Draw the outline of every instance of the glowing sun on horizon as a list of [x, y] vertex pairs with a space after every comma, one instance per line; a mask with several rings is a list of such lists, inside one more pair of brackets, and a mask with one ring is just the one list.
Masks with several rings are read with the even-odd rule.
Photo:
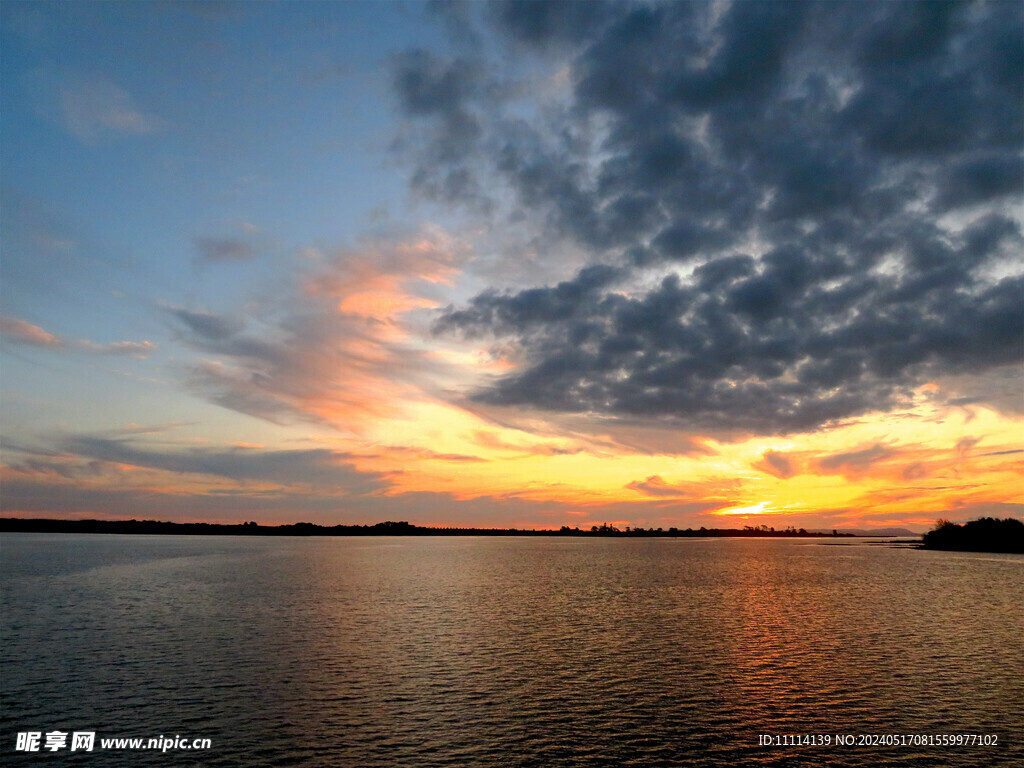
[[769, 503], [765, 501], [754, 505], [742, 507], [738, 507], [721, 510], [717, 514], [730, 515], [751, 515], [762, 514], [770, 510]]

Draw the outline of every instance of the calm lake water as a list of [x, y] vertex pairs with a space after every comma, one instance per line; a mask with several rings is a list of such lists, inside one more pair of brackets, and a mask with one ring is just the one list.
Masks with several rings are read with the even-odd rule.
[[[533, 538], [262, 538], [4, 534], [0, 539], [2, 590], [0, 763], [24, 765], [438, 766], [941, 765], [1024, 765], [1024, 560], [1021, 556], [931, 552], [866, 545], [834, 546], [811, 540], [624, 540]], [[997, 747], [833, 746], [761, 747], [759, 734], [997, 734]], [[17, 731], [96, 731], [95, 751], [15, 752]], [[161, 736], [211, 739], [211, 750], [186, 752], [99, 750], [100, 738]]]

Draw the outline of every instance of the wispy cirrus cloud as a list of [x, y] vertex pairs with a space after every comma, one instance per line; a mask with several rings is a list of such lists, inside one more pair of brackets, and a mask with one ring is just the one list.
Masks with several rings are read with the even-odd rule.
[[67, 438], [60, 445], [66, 453], [94, 460], [136, 466], [178, 474], [215, 476], [237, 481], [260, 481], [286, 485], [313, 486], [330, 489], [343, 494], [365, 494], [389, 487], [384, 474], [372, 472], [360, 472], [353, 467], [350, 454], [325, 449], [287, 450], [269, 450], [245, 448], [212, 448], [160, 449], [138, 444], [132, 441], [91, 435], [80, 435]]
[[121, 341], [102, 344], [87, 339], [68, 341], [22, 319], [6, 316], [0, 316], [0, 336], [13, 343], [43, 348], [67, 350], [76, 350], [105, 355], [118, 355], [145, 358], [158, 347], [154, 342], [146, 341], [137, 342], [131, 341]]
[[75, 346], [80, 349], [100, 354], [129, 356], [139, 358], [145, 358], [158, 347], [154, 342], [146, 341], [137, 342], [123, 341], [100, 344], [87, 340], [79, 340]]
[[644, 481], [635, 481], [630, 483], [626, 486], [628, 489], [638, 491], [648, 496], [661, 497], [678, 497], [687, 495], [685, 490], [679, 487], [669, 484], [659, 475], [648, 476]]
[[64, 341], [38, 326], [17, 318], [6, 316], [0, 316], [0, 333], [9, 341], [25, 345], [49, 348], [62, 348], [67, 345]]
[[38, 70], [32, 79], [45, 112], [51, 113], [67, 131], [85, 144], [93, 144], [102, 139], [152, 134], [164, 130], [165, 122], [141, 107], [127, 90], [99, 73], [79, 72], [66, 69]]
[[888, 460], [897, 455], [898, 451], [890, 447], [879, 444], [875, 444], [866, 448], [854, 451], [838, 453], [818, 459], [814, 463], [815, 468], [819, 473], [851, 475], [855, 476], [872, 470], [874, 465]]
[[336, 312], [387, 322], [395, 315], [416, 309], [436, 307], [443, 293], [438, 288], [449, 284], [474, 254], [467, 243], [450, 235], [438, 227], [427, 225], [417, 232], [398, 237], [368, 238], [355, 248], [342, 248], [328, 255], [318, 254], [324, 267], [308, 280], [303, 287], [305, 295], [334, 298]]
[[202, 262], [208, 262], [212, 263], [234, 261], [247, 261], [252, 259], [256, 253], [255, 249], [248, 243], [241, 239], [225, 237], [198, 237], [193, 240], [198, 253], [197, 259]]
[[183, 343], [208, 356], [189, 365], [188, 386], [213, 402], [238, 411], [277, 422], [300, 419], [353, 427], [366, 419], [379, 417], [401, 407], [401, 394], [435, 365], [428, 353], [387, 337], [394, 333], [394, 324], [367, 322], [365, 318], [343, 315], [311, 303], [305, 310], [289, 316], [258, 337], [247, 322], [208, 312], [172, 311], [184, 324]]
[[[201, 488], [204, 481], [219, 479], [254, 487], [307, 488], [336, 498], [372, 494], [388, 490], [397, 471], [361, 471], [352, 463], [359, 457], [349, 452], [325, 448], [282, 449], [237, 445], [193, 445], [161, 435], [175, 425], [142, 428], [132, 427], [101, 433], [83, 433], [45, 438], [46, 447], [5, 444], [4, 449], [21, 456], [20, 460], [9, 461], [6, 465], [9, 472], [28, 476], [52, 474], [68, 479], [87, 477], [153, 487], [181, 485], [183, 490]], [[125, 472], [136, 473], [146, 471], [140, 479], [131, 480]]]
[[743, 486], [743, 482], [740, 478], [724, 479], [716, 479], [704, 481], [671, 483], [659, 475], [654, 475], [629, 483], [626, 488], [654, 498], [679, 498], [694, 502], [699, 502], [718, 507], [723, 503], [730, 503]]
[[188, 386], [211, 401], [228, 408], [279, 423], [296, 419], [310, 420], [352, 430], [364, 422], [397, 413], [408, 404], [425, 398], [435, 376], [451, 366], [424, 343], [424, 333], [413, 324], [416, 311], [436, 306], [446, 284], [472, 254], [465, 245], [436, 228], [427, 228], [405, 237], [369, 239], [356, 248], [339, 249], [332, 254], [310, 251], [311, 273], [286, 289], [272, 314], [253, 317], [171, 305], [162, 308], [172, 320], [179, 341], [206, 356], [188, 366]]
[[424, 448], [392, 445], [388, 446], [380, 446], [378, 450], [367, 452], [355, 452], [351, 455], [356, 458], [391, 459], [397, 457], [403, 460], [410, 459], [462, 463], [482, 463], [488, 460], [478, 456], [466, 454], [443, 453]]

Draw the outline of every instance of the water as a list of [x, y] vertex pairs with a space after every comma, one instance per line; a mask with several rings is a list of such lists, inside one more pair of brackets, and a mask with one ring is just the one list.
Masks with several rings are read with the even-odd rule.
[[[240, 538], [5, 534], [0, 540], [2, 607], [0, 762], [12, 764], [315, 766], [451, 766], [928, 765], [1024, 765], [1024, 557], [936, 552], [788, 540], [453, 538]], [[209, 751], [15, 752], [17, 731], [92, 730], [100, 737], [209, 737]], [[760, 747], [759, 734], [998, 734], [996, 747]]]

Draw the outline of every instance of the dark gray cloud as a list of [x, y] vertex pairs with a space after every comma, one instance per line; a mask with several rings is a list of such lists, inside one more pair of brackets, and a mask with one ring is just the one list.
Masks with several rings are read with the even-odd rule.
[[[1019, 360], [1021, 335], [1024, 331], [1023, 279], [1007, 278], [974, 293], [951, 286], [928, 290], [898, 282], [887, 287], [877, 279], [851, 277], [834, 288], [803, 275], [800, 259], [794, 265], [780, 258], [775, 267], [737, 281], [730, 275], [710, 293], [670, 275], [653, 291], [638, 297], [607, 294], [564, 303], [558, 287], [510, 294], [483, 293], [466, 308], [445, 315], [438, 326], [515, 335], [527, 360], [519, 370], [476, 394], [478, 400], [494, 404], [534, 405], [560, 411], [596, 411], [649, 416], [676, 416], [697, 427], [775, 432], [807, 429], [877, 408], [894, 408], [910, 396], [910, 389], [941, 373], [982, 369]], [[901, 297], [908, 292], [917, 299], [916, 307]]]
[[819, 470], [826, 473], [849, 474], [867, 471], [875, 463], [890, 458], [896, 454], [894, 450], [880, 444], [876, 444], [871, 447], [851, 452], [847, 452], [831, 455], [820, 459], [816, 463]]
[[177, 320], [195, 336], [211, 342], [226, 339], [233, 336], [241, 331], [244, 324], [239, 320], [222, 315], [200, 310], [191, 310], [180, 307], [167, 307], [166, 310], [168, 314]]
[[[480, 403], [668, 419], [690, 428], [788, 433], [815, 428], [877, 409], [898, 408], [925, 380], [977, 374], [1022, 361], [1024, 312], [1019, 205], [1024, 187], [1024, 14], [1018, 2], [916, 3], [731, 3], [496, 4], [479, 14], [477, 38], [495, 40], [522, 60], [522, 80], [516, 84], [486, 46], [470, 47], [463, 58], [446, 59], [419, 50], [397, 61], [395, 83], [406, 116], [428, 139], [404, 147], [414, 165], [413, 187], [422, 195], [488, 215], [491, 224], [528, 221], [546, 242], [571, 241], [589, 253], [592, 264], [558, 285], [517, 290], [491, 289], [440, 316], [436, 331], [502, 339], [518, 366], [473, 395]], [[533, 86], [566, 72], [560, 97]]]
[[103, 462], [96, 460], [86, 462], [78, 461], [63, 461], [41, 458], [30, 457], [21, 461], [11, 462], [8, 466], [15, 472], [27, 475], [56, 475], [66, 479], [75, 479], [83, 477], [93, 477], [102, 474]]
[[64, 440], [61, 447], [67, 454], [97, 461], [138, 466], [175, 473], [216, 476], [238, 481], [259, 481], [342, 490], [350, 494], [363, 494], [387, 488], [386, 474], [357, 471], [348, 460], [350, 454], [324, 449], [270, 451], [246, 448], [198, 448], [183, 450], [158, 449], [139, 445], [128, 440], [89, 435], [79, 435]]
[[415, 49], [404, 53], [395, 59], [393, 84], [402, 109], [414, 118], [429, 122], [431, 129], [426, 135], [417, 130], [414, 137], [403, 137], [395, 144], [398, 149], [412, 151], [411, 146], [436, 158], [445, 169], [443, 173], [434, 173], [432, 166], [424, 165], [417, 168], [411, 181], [413, 187], [434, 198], [467, 201], [483, 197], [477, 178], [467, 165], [467, 154], [482, 136], [478, 100], [486, 104], [487, 98], [481, 91], [485, 86], [483, 75], [476, 63], [463, 59], [445, 60], [425, 50]]
[[247, 243], [241, 240], [228, 238], [197, 237], [194, 241], [200, 261], [215, 262], [249, 260], [255, 255], [254, 249]]
[[176, 322], [176, 330], [182, 343], [215, 358], [197, 361], [188, 367], [185, 386], [208, 400], [223, 407], [276, 423], [283, 423], [295, 418], [310, 418], [297, 403], [316, 389], [317, 373], [309, 370], [311, 362], [304, 359], [298, 345], [258, 339], [245, 332], [245, 323], [241, 318], [200, 310], [170, 307], [165, 310]]
[[524, 45], [542, 49], [567, 42], [576, 42], [586, 39], [611, 18], [611, 7], [603, 3], [585, 2], [564, 2], [560, 0], [540, 0], [536, 2], [524, 3], [517, 0], [500, 0], [487, 4], [486, 11], [495, 25], [505, 30], [511, 38]]

